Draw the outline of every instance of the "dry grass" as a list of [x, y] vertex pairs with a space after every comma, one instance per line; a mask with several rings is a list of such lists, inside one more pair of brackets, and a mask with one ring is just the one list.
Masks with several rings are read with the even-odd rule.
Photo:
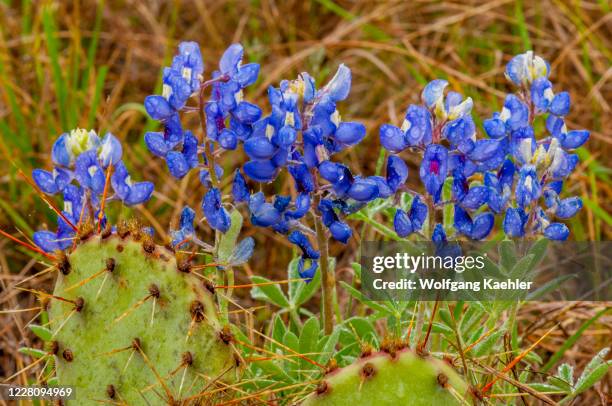
[[[77, 125], [114, 133], [127, 144], [126, 158], [137, 177], [156, 181], [155, 199], [135, 213], [154, 226], [161, 238], [184, 204], [200, 207], [195, 175], [178, 183], [170, 178], [161, 161], [150, 159], [142, 143], [143, 132], [156, 124], [147, 121], [141, 103], [159, 82], [161, 66], [168, 61], [178, 40], [188, 39], [200, 42], [209, 73], [224, 48], [233, 41], [244, 43], [248, 60], [262, 63], [261, 79], [246, 96], [262, 102], [267, 87], [307, 69], [321, 83], [342, 61], [353, 69], [353, 90], [347, 102], [340, 106], [343, 116], [366, 122], [369, 135], [361, 148], [346, 153], [353, 168], [373, 174], [378, 153], [377, 127], [384, 122], [400, 123], [406, 105], [417, 100], [423, 83], [438, 76], [447, 77], [454, 88], [475, 99], [476, 111], [483, 119], [499, 108], [509, 87], [502, 74], [505, 64], [513, 54], [532, 48], [552, 62], [554, 88], [570, 91], [573, 105], [569, 126], [592, 129], [592, 137], [581, 155], [583, 162], [571, 181], [571, 192], [583, 196], [587, 208], [570, 224], [576, 240], [607, 240], [612, 238], [612, 190], [608, 165], [612, 141], [611, 125], [612, 79], [611, 57], [612, 15], [607, 1], [564, 1], [514, 2], [509, 0], [440, 2], [418, 1], [254, 1], [131, 1], [112, 1], [102, 6], [93, 1], [67, 2], [0, 2], [0, 213], [0, 226], [12, 233], [18, 229], [27, 236], [41, 225], [55, 226], [52, 215], [16, 174], [16, 168], [49, 167], [50, 146], [59, 133]], [[0, 309], [36, 307], [35, 299], [8, 287], [44, 268], [5, 239], [0, 239]], [[18, 347], [32, 344], [25, 327], [36, 311], [0, 316], [0, 376], [8, 376], [28, 362], [15, 352]], [[252, 272], [272, 277], [283, 274], [292, 252], [289, 248], [258, 253], [250, 265]], [[600, 347], [588, 345], [612, 322], [608, 319], [590, 329], [567, 357], [580, 363]], [[248, 230], [262, 247], [272, 242], [282, 247], [286, 241], [265, 231]], [[343, 266], [354, 257], [355, 246], [332, 248]], [[572, 309], [573, 320], [594, 315], [595, 304]], [[46, 26], [58, 40], [56, 54], [45, 32], [45, 9], [56, 27]], [[521, 312], [526, 322], [545, 309], [532, 305]], [[35, 281], [36, 286], [50, 286], [51, 273]], [[289, 193], [292, 187], [288, 182], [277, 185], [276, 192]], [[567, 335], [581, 323], [567, 323]], [[114, 215], [124, 217], [131, 214], [126, 210]], [[99, 46], [89, 48], [96, 37]]]

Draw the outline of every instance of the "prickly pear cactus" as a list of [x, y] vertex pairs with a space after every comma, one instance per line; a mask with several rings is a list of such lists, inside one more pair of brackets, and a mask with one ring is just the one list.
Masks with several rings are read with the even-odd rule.
[[177, 261], [173, 252], [166, 248], [155, 245], [144, 233], [120, 229], [118, 234], [104, 233], [90, 237], [65, 256], [58, 266], [60, 273], [54, 292], [55, 296], [63, 299], [51, 300], [50, 311], [51, 326], [54, 333], [52, 347], [56, 357], [58, 384], [75, 386], [78, 405], [97, 404], [110, 401], [133, 405], [174, 404], [194, 396], [198, 401], [218, 399], [209, 394], [197, 394], [203, 391], [214, 392], [219, 382], [233, 380], [237, 363], [231, 345], [231, 335], [220, 324], [217, 318], [214, 293], [203, 284], [202, 280], [190, 273], [186, 262]]
[[302, 406], [351, 406], [358, 405], [362, 406], [405, 405], [418, 406], [471, 404], [465, 399], [467, 386], [459, 375], [447, 364], [437, 359], [426, 356], [420, 356], [409, 350], [405, 349], [391, 354], [384, 351], [364, 356], [349, 366], [331, 371], [318, 385], [316, 391], [303, 402]]

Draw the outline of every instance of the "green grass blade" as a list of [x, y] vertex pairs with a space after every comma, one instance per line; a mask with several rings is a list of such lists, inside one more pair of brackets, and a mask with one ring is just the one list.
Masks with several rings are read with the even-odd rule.
[[96, 78], [96, 82], [95, 89], [92, 102], [90, 107], [88, 119], [88, 128], [93, 128], [95, 122], [97, 109], [101, 99], [104, 88], [105, 79], [108, 72], [108, 66], [102, 66], [100, 69]]
[[65, 80], [62, 74], [62, 69], [60, 64], [59, 49], [59, 41], [57, 37], [57, 30], [53, 14], [50, 7], [43, 7], [42, 16], [42, 20], [46, 43], [51, 65], [52, 74], [58, 105], [58, 110], [60, 118], [60, 122], [63, 129], [68, 129], [68, 121], [66, 105], [67, 99], [67, 88]]
[[606, 313], [612, 311], [612, 308], [605, 308], [597, 313], [591, 318], [584, 323], [572, 336], [567, 339], [564, 343], [542, 368], [540, 369], [539, 373], [545, 373], [549, 371], [563, 356], [566, 351], [573, 346], [576, 342], [589, 327], [593, 323]]

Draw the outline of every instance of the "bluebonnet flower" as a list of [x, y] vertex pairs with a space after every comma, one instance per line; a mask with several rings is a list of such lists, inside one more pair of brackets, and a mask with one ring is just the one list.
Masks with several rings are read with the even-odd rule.
[[154, 187], [151, 182], [133, 182], [124, 164], [121, 161], [116, 167], [111, 179], [111, 183], [115, 192], [117, 197], [125, 204], [129, 206], [143, 203], [149, 199], [153, 191]]
[[[53, 146], [51, 156], [55, 166], [51, 172], [38, 168], [33, 170], [32, 177], [37, 186], [45, 193], [53, 195], [62, 193], [65, 205], [62, 214], [70, 223], [60, 216], [58, 220], [58, 232], [42, 231], [35, 233], [34, 242], [45, 251], [64, 250], [72, 246], [71, 240], [74, 234], [74, 227], [82, 221], [99, 221], [99, 227], [105, 227], [106, 221], [104, 214], [98, 217], [103, 197], [109, 200], [120, 200], [123, 204], [132, 205], [143, 203], [150, 198], [153, 190], [153, 184], [149, 182], [132, 183], [122, 160], [123, 149], [120, 142], [113, 134], [107, 133], [102, 139], [92, 130], [75, 129], [58, 137]], [[88, 206], [95, 212], [91, 214], [89, 209], [83, 211], [81, 217], [81, 208]], [[108, 174], [112, 174], [109, 186], [106, 183]], [[87, 206], [83, 203], [87, 199]]]
[[427, 217], [428, 211], [427, 205], [422, 202], [419, 196], [415, 196], [412, 202], [411, 207], [408, 213], [401, 209], [397, 209], [394, 219], [394, 228], [399, 237], [404, 238], [415, 232], [420, 232]]
[[[489, 205], [495, 213], [505, 209], [503, 228], [507, 236], [522, 237], [527, 234], [539, 234], [551, 239], [562, 240], [568, 237], [569, 231], [564, 224], [552, 222], [549, 218], [568, 219], [575, 215], [583, 206], [580, 197], [560, 198], [562, 183], [574, 170], [578, 162], [578, 156], [572, 151], [582, 145], [590, 138], [587, 130], [568, 130], [563, 119], [570, 111], [570, 94], [565, 92], [554, 93], [553, 84], [549, 79], [550, 67], [545, 60], [530, 51], [512, 58], [506, 68], [506, 77], [520, 88], [516, 93], [507, 96], [502, 110], [483, 122], [485, 130], [490, 137], [500, 140], [504, 148], [505, 162], [500, 170], [497, 181], [490, 173], [485, 175], [485, 184], [490, 187]], [[545, 116], [548, 135], [540, 137], [535, 133], [533, 125], [536, 116]], [[506, 186], [501, 186], [501, 172], [505, 167], [507, 173], [518, 173], [515, 189], [512, 194], [513, 176], [506, 175]], [[546, 209], [542, 208], [542, 199]]]
[[505, 73], [507, 78], [517, 86], [527, 85], [539, 78], [547, 78], [550, 73], [550, 65], [542, 58], [534, 54], [533, 51], [527, 51], [526, 53], [517, 55], [507, 64]]
[[222, 206], [220, 189], [215, 188], [210, 188], [204, 196], [202, 203], [202, 208], [205, 216], [209, 224], [213, 229], [218, 230], [224, 233], [228, 231], [231, 224], [231, 220], [229, 214], [226, 209]]
[[[35, 244], [46, 252], [51, 252], [69, 249], [73, 244], [73, 240], [75, 232], [69, 224], [59, 215], [57, 220], [58, 226], [56, 232], [48, 231], [36, 231], [33, 235], [33, 239]], [[85, 219], [90, 213], [81, 213], [83, 209], [87, 212], [88, 208], [84, 204], [85, 196], [84, 189], [76, 186], [72, 184], [68, 184], [63, 190], [64, 207], [62, 213], [65, 218], [73, 224], [78, 224], [80, 218], [82, 214]]]
[[[318, 266], [318, 260], [320, 257], [320, 253], [314, 249], [305, 234], [299, 231], [294, 231], [290, 233], [288, 238], [290, 242], [296, 245], [301, 249], [302, 253], [298, 266], [298, 272], [301, 277], [309, 281], [313, 278]], [[310, 262], [310, 266], [306, 267], [306, 262]]]
[[199, 47], [195, 42], [184, 42], [179, 45], [179, 53], [173, 59], [171, 66], [164, 68], [163, 74], [162, 95], [157, 95], [147, 96], [144, 103], [146, 109], [148, 113], [153, 119], [163, 121], [169, 120], [175, 116], [176, 112], [182, 109], [190, 96], [199, 90], [200, 78], [204, 70], [204, 66]]
[[422, 181], [428, 194], [432, 196], [435, 202], [439, 201], [442, 187], [447, 176], [448, 166], [448, 151], [443, 145], [431, 144], [426, 148], [421, 164], [419, 173]]
[[183, 243], [191, 239], [195, 236], [194, 219], [195, 221], [195, 211], [186, 205], [181, 212], [179, 224], [179, 229], [171, 232], [172, 245], [178, 247]]
[[454, 227], [459, 233], [474, 240], [480, 240], [488, 236], [492, 229], [494, 224], [494, 214], [487, 212], [479, 214], [473, 219], [460, 205], [454, 205]]

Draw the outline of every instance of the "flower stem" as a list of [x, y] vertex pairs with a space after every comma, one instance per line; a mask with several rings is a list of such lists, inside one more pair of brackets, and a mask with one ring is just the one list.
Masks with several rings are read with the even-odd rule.
[[224, 75], [217, 78], [206, 81], [201, 84], [199, 93], [198, 94], [198, 111], [201, 128], [203, 133], [202, 138], [205, 144], [204, 152], [206, 159], [210, 177], [213, 187], [219, 187], [219, 180], [216, 175], [215, 168], [214, 156], [211, 142], [207, 139], [206, 120], [204, 94], [205, 89], [216, 82], [226, 81], [229, 79]]
[[[321, 255], [320, 259], [320, 263], [322, 283], [322, 311], [324, 331], [327, 335], [332, 333], [333, 327], [333, 300], [335, 288], [335, 276], [329, 268], [329, 263], [328, 240], [320, 216], [315, 215], [315, 226], [319, 250]], [[318, 195], [315, 201], [315, 207], [318, 207], [319, 203]]]

